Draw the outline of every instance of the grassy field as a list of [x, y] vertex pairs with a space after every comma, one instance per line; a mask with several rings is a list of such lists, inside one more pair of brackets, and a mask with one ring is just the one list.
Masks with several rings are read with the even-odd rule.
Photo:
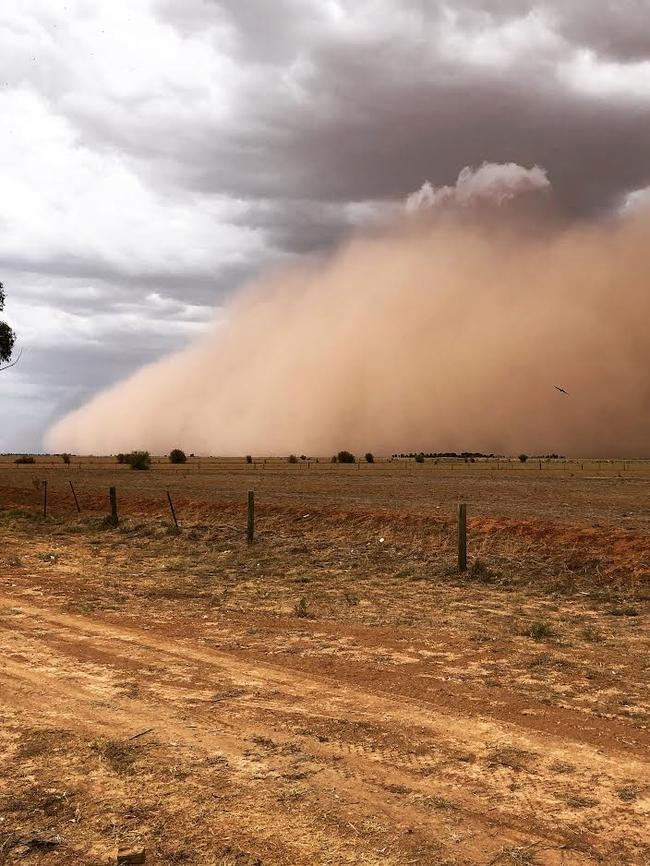
[[[470, 464], [387, 462], [348, 467], [322, 463], [207, 461], [137, 473], [100, 458], [65, 466], [59, 458], [22, 467], [3, 457], [0, 470], [0, 864], [115, 864], [117, 848], [146, 849], [146, 863], [226, 866], [338, 864], [462, 866], [650, 864], [650, 464], [639, 461]], [[459, 576], [456, 567], [456, 506], [468, 503], [469, 572]], [[256, 541], [245, 543], [247, 491], [256, 491]], [[116, 485], [121, 526], [107, 523], [109, 486]], [[178, 512], [180, 532], [171, 524], [167, 490]], [[48, 517], [43, 518], [43, 481], [47, 481]], [[69, 482], [82, 508], [78, 515]]]

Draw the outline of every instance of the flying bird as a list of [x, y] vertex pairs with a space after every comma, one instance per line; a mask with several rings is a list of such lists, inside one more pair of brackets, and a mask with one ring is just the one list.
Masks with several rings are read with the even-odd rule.
[[568, 397], [568, 392], [563, 388], [558, 386], [554, 386], [555, 389], [562, 393], [567, 395]]

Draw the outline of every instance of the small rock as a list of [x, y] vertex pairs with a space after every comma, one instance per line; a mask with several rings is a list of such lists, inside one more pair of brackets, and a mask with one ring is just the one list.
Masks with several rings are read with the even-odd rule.
[[116, 859], [117, 866], [121, 864], [144, 864], [146, 861], [146, 852], [144, 848], [133, 848], [129, 849], [121, 848], [117, 850]]

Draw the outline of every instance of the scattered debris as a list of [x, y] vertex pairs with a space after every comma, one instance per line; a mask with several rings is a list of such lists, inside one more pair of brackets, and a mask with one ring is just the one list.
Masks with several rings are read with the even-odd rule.
[[146, 850], [143, 848], [119, 848], [116, 854], [116, 862], [117, 866], [121, 864], [144, 864], [146, 861]]
[[156, 729], [152, 728], [150, 728], [142, 731], [128, 738], [129, 742], [137, 739], [145, 735], [154, 731]]

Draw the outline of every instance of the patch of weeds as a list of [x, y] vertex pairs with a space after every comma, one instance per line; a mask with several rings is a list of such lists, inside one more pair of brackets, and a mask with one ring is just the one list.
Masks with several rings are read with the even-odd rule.
[[17, 757], [24, 759], [39, 757], [52, 752], [56, 746], [63, 742], [69, 741], [73, 735], [68, 731], [61, 729], [56, 729], [40, 730], [36, 729], [22, 734], [20, 740], [17, 753]]
[[635, 608], [631, 606], [624, 606], [622, 607], [614, 607], [609, 610], [608, 613], [610, 616], [619, 617], [637, 617], [640, 615], [639, 611]]
[[220, 857], [216, 862], [216, 866], [262, 866], [262, 861], [258, 858], [238, 848], [227, 846], [222, 852]]
[[639, 791], [634, 787], [629, 785], [622, 788], [617, 791], [617, 795], [622, 801], [627, 802], [633, 802], [637, 799], [639, 795]]
[[554, 761], [549, 767], [550, 772], [557, 774], [570, 774], [576, 771], [576, 766], [568, 762], [558, 761]]
[[59, 561], [59, 554], [52, 552], [44, 552], [36, 554], [36, 558], [44, 562], [48, 563], [53, 564]]
[[597, 801], [591, 798], [585, 797], [581, 795], [572, 795], [567, 797], [565, 802], [569, 807], [577, 809], [591, 808], [597, 805]]
[[522, 632], [522, 636], [530, 637], [534, 640], [539, 641], [545, 640], [553, 636], [554, 633], [550, 625], [544, 621], [535, 621], [527, 628]]
[[280, 803], [291, 804], [305, 799], [306, 795], [305, 789], [295, 786], [291, 786], [280, 792], [277, 798]]
[[458, 809], [458, 806], [453, 802], [441, 796], [436, 795], [426, 796], [420, 801], [425, 807], [444, 811], [454, 811]]
[[359, 604], [359, 598], [355, 595], [349, 591], [345, 591], [344, 596], [346, 603], [350, 606], [355, 606]]
[[582, 635], [584, 639], [590, 642], [597, 643], [601, 643], [604, 639], [602, 633], [598, 629], [591, 625], [587, 624], [582, 631]]
[[405, 786], [398, 783], [390, 783], [383, 785], [383, 788], [390, 793], [402, 795], [406, 794], [411, 793], [411, 789]]
[[131, 743], [118, 740], [108, 740], [102, 743], [98, 742], [92, 744], [92, 750], [101, 755], [115, 773], [122, 775], [132, 772], [134, 764], [139, 756], [139, 748]]
[[528, 667], [532, 669], [537, 668], [547, 667], [551, 666], [553, 660], [553, 656], [548, 653], [541, 653], [533, 658], [528, 662]]
[[194, 855], [191, 852], [180, 849], [175, 849], [175, 850], [166, 852], [165, 856], [168, 863], [189, 863]]
[[276, 743], [271, 739], [263, 736], [253, 735], [248, 739], [254, 744], [271, 751], [275, 751], [277, 747]]
[[489, 767], [504, 767], [512, 770], [519, 771], [528, 769], [531, 762], [535, 756], [531, 753], [518, 747], [505, 745], [493, 748], [486, 757], [487, 762]]
[[23, 563], [20, 558], [16, 557], [11, 557], [7, 562], [8, 567], [15, 568], [23, 568]]
[[493, 583], [495, 577], [493, 573], [485, 563], [481, 559], [476, 559], [471, 566], [466, 575], [471, 579], [484, 584], [488, 584]]
[[494, 864], [508, 864], [508, 866], [534, 866], [539, 863], [536, 850], [531, 846], [512, 846], [514, 847], [502, 848], [490, 862]]
[[294, 583], [302, 584], [306, 584], [311, 582], [312, 578], [308, 576], [300, 576], [296, 578], [295, 579]]
[[294, 606], [294, 615], [299, 618], [303, 618], [308, 619], [314, 618], [314, 614], [309, 610], [309, 603], [304, 595]]

